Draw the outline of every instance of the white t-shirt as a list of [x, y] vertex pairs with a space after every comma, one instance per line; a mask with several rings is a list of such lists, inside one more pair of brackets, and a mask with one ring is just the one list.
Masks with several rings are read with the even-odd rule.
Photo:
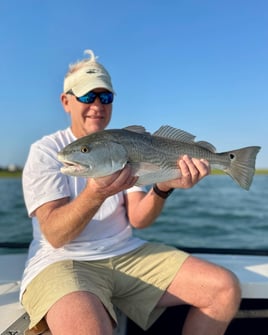
[[[25, 203], [29, 214], [32, 218], [33, 234], [33, 240], [30, 245], [28, 257], [23, 275], [21, 289], [20, 297], [31, 280], [46, 267], [55, 262], [68, 259], [79, 260], [93, 260], [109, 258], [118, 255], [131, 251], [145, 243], [145, 241], [132, 236], [132, 229], [126, 215], [123, 191], [106, 199], [91, 221], [80, 234], [74, 240], [60, 248], [54, 248], [50, 245], [41, 232], [37, 218], [32, 214], [38, 207], [47, 202], [66, 197], [73, 199], [82, 191], [86, 184], [86, 178], [78, 177], [73, 177], [64, 175], [59, 171], [62, 165], [57, 159], [57, 153], [68, 144], [76, 140], [70, 128], [68, 128], [44, 137], [40, 140], [32, 144], [28, 158], [23, 171], [23, 188]], [[133, 187], [125, 192], [145, 191], [145, 188]]]

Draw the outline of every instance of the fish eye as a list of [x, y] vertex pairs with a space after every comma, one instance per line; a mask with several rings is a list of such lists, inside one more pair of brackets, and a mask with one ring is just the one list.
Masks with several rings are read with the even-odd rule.
[[80, 152], [81, 151], [83, 153], [88, 153], [89, 152], [89, 148], [85, 145], [81, 146]]

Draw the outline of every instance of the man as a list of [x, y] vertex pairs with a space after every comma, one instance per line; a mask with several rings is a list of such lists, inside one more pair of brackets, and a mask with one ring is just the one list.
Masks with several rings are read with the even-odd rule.
[[240, 299], [240, 290], [238, 282], [234, 275], [225, 269], [196, 258], [172, 247], [147, 242], [132, 236], [132, 227], [141, 229], [151, 225], [160, 213], [173, 188], [190, 188], [209, 173], [208, 161], [195, 159], [187, 156], [178, 159], [178, 167], [181, 171], [183, 177], [173, 181], [158, 183], [147, 192], [142, 188], [134, 186], [136, 179], [129, 166], [109, 176], [97, 179], [91, 178], [87, 179], [63, 175], [60, 171], [61, 164], [57, 159], [57, 153], [68, 144], [78, 138], [106, 128], [111, 120], [114, 91], [109, 73], [96, 59], [93, 52], [88, 50], [90, 57], [70, 66], [64, 81], [64, 91], [60, 97], [64, 110], [70, 115], [71, 127], [46, 136], [32, 145], [23, 173], [23, 186], [26, 205], [33, 224], [33, 240], [31, 244], [22, 283], [21, 300], [31, 318], [28, 334], [38, 334], [49, 328], [52, 334], [110, 335], [116, 325], [115, 305], [144, 329], [148, 328], [161, 314], [167, 306], [186, 304], [191, 305], [183, 330], [183, 334], [202, 335], [222, 335], [239, 307]]

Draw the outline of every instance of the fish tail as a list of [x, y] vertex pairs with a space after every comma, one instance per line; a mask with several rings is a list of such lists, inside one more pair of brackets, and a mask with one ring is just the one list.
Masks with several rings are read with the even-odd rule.
[[249, 190], [255, 173], [255, 165], [256, 157], [260, 149], [260, 146], [250, 146], [252, 147], [247, 147], [235, 150], [228, 152], [230, 163], [229, 167], [225, 167], [224, 171], [228, 174], [245, 190]]

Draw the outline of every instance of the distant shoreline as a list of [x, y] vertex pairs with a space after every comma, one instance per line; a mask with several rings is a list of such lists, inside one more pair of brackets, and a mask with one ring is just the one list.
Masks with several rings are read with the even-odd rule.
[[[3, 170], [1, 171], [0, 172], [0, 178], [21, 178], [22, 174], [22, 171], [13, 171]], [[268, 168], [266, 169], [256, 169], [255, 175], [268, 175]], [[226, 174], [222, 171], [218, 170], [212, 170], [212, 175], [224, 175]]]
[[0, 178], [18, 178], [22, 176], [22, 171], [20, 170], [14, 171], [4, 170], [0, 170]]
[[[268, 169], [259, 168], [261, 169], [256, 169], [255, 174], [256, 175], [268, 175]], [[225, 175], [225, 173], [223, 171], [219, 170], [212, 170], [212, 174], [215, 175]]]

